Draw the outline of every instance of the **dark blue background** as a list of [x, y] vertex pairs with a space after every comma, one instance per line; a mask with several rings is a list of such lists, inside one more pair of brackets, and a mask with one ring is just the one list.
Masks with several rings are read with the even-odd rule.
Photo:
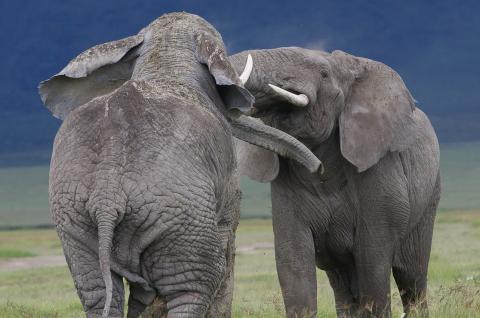
[[123, 1], [104, 0], [62, 1], [58, 0], [32, 1], [3, 1], [0, 5], [0, 40], [2, 44], [2, 57], [0, 61], [0, 153], [48, 151], [59, 124], [42, 106], [36, 90], [38, 83], [62, 69], [70, 59], [91, 46], [135, 34], [144, 26], [165, 12], [184, 11], [199, 14], [212, 23], [222, 34], [230, 53], [246, 49], [286, 46], [302, 46], [327, 50], [340, 49], [356, 55], [382, 61], [398, 71], [423, 109], [429, 114], [442, 142], [480, 139], [480, 62], [480, 2], [464, 0], [420, 1], [241, 1]]

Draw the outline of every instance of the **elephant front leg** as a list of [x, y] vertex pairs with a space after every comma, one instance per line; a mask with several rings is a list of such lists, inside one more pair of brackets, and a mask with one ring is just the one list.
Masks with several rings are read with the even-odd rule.
[[358, 289], [357, 278], [354, 269], [349, 266], [349, 267], [335, 269], [326, 271], [331, 286], [334, 292], [337, 316], [340, 318], [348, 318], [355, 317], [358, 310], [358, 298], [357, 300]]
[[317, 310], [316, 271], [315, 254], [315, 250], [313, 242], [313, 236], [309, 228], [307, 227], [294, 217], [277, 210], [273, 215], [273, 223], [275, 239], [275, 253], [277, 270], [286, 310], [287, 317], [315, 317]]
[[358, 280], [359, 306], [359, 317], [386, 318], [391, 317], [390, 300], [390, 280], [393, 254], [391, 246], [378, 244], [378, 241], [372, 240], [363, 240], [363, 242], [356, 245], [359, 247], [355, 254], [355, 259], [356, 273]]

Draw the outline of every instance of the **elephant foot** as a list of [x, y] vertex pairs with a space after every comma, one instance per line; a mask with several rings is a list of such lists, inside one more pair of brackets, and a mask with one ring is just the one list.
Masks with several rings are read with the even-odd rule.
[[167, 317], [168, 312], [167, 311], [166, 302], [161, 298], [160, 297], [156, 297], [152, 304], [148, 306], [142, 315], [142, 318], [160, 318]]

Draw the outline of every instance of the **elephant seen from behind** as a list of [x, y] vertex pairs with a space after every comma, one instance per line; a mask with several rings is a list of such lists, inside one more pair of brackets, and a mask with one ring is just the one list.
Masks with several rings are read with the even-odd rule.
[[252, 106], [253, 98], [243, 85], [251, 70], [250, 62], [240, 77], [227, 58], [221, 36], [209, 23], [197, 16], [186, 13], [171, 13], [158, 18], [134, 36], [96, 46], [77, 56], [61, 72], [40, 84], [39, 90], [43, 102], [55, 116], [64, 120], [55, 140], [50, 173], [50, 203], [54, 222], [79, 296], [87, 317], [124, 317], [124, 278], [129, 282], [128, 317], [138, 317], [157, 295], [165, 301], [168, 317], [230, 317], [232, 292], [235, 230], [238, 222], [240, 193], [238, 182], [233, 136], [302, 162], [313, 172], [321, 163], [307, 148], [289, 135], [243, 115]]

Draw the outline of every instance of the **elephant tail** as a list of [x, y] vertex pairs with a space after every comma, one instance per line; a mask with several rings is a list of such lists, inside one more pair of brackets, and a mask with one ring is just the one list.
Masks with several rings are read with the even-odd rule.
[[98, 253], [99, 257], [99, 262], [100, 268], [106, 289], [106, 296], [105, 303], [102, 315], [102, 318], [108, 318], [112, 299], [113, 288], [112, 285], [112, 277], [111, 272], [110, 261], [112, 246], [113, 236], [116, 220], [111, 215], [103, 213], [99, 213], [97, 217], [99, 247]]

